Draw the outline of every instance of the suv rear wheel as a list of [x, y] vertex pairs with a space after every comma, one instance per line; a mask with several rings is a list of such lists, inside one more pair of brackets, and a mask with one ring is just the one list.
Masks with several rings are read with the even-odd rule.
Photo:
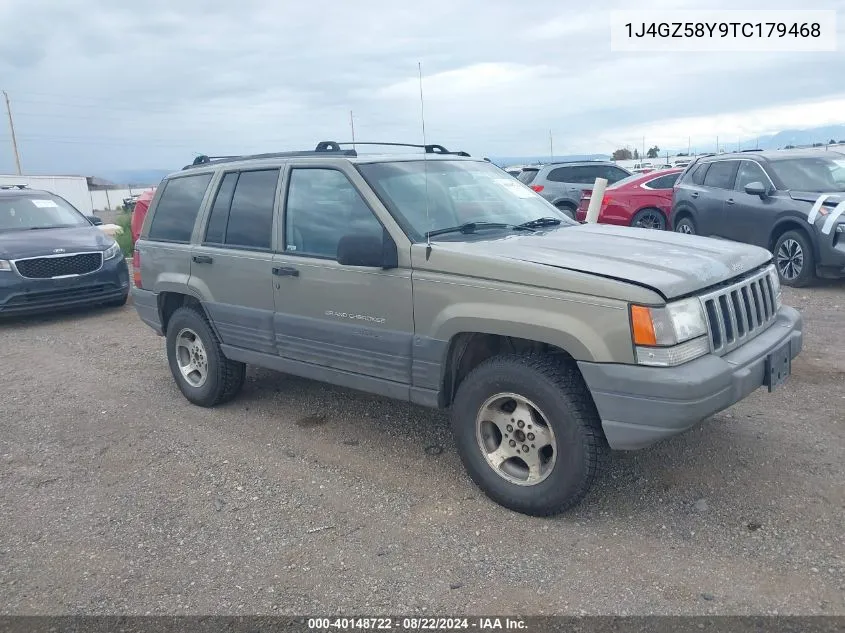
[[779, 276], [782, 284], [794, 287], [803, 287], [809, 285], [814, 279], [814, 257], [811, 243], [805, 234], [799, 231], [792, 230], [786, 232], [778, 238], [774, 248], [775, 261]]
[[534, 355], [507, 355], [487, 360], [470, 373], [460, 385], [452, 406], [451, 421], [461, 459], [473, 481], [494, 501], [517, 512], [538, 516], [552, 515], [573, 507], [583, 499], [602, 470], [608, 450], [598, 415], [586, 385], [577, 370], [550, 356]]
[[694, 235], [697, 233], [695, 224], [691, 217], [685, 215], [679, 218], [675, 223], [674, 228], [675, 232]]
[[572, 219], [576, 219], [576, 208], [570, 204], [566, 203], [559, 203], [554, 205], [562, 212]]
[[167, 330], [167, 354], [172, 375], [184, 396], [194, 404], [205, 407], [211, 407], [231, 400], [241, 389], [245, 380], [245, 364], [227, 359], [223, 354], [217, 337], [204, 315], [192, 307], [181, 307], [175, 311], [168, 321]]

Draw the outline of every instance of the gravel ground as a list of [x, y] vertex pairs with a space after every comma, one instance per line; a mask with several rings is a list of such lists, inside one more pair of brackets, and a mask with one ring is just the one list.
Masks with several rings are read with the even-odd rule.
[[0, 354], [3, 382], [0, 400], [0, 603], [5, 614], [461, 613], [466, 614], [845, 614], [845, 363], [845, 283], [786, 293], [786, 302], [802, 309], [806, 323], [805, 347], [786, 386], [770, 395], [763, 390], [690, 432], [640, 453], [616, 453], [608, 472], [579, 509], [552, 519], [535, 519], [509, 512], [488, 501], [464, 475], [443, 414], [253, 368], [240, 399], [211, 411], [189, 405], [179, 393], [167, 369], [163, 341], [138, 321], [132, 307], [0, 324]]

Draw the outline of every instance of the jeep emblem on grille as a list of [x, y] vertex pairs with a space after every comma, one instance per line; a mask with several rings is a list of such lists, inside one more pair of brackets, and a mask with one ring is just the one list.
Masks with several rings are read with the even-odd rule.
[[59, 254], [67, 252], [62, 248], [57, 248], [52, 250], [54, 254]]

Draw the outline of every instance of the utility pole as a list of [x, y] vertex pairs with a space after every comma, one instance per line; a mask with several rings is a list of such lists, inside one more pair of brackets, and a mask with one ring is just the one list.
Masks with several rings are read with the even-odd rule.
[[17, 144], [15, 130], [11, 111], [9, 98], [7, 92], [3, 91], [11, 133], [11, 138], [16, 165], [17, 175], [22, 175], [19, 152]]
[[352, 138], [353, 149], [355, 149], [355, 137], [354, 122], [353, 113], [351, 109], [350, 112], [350, 123]]
[[691, 151], [691, 136], [689, 136], [688, 139], [688, 150], [687, 154], [690, 155]]
[[549, 130], [550, 155], [550, 159], [553, 163], [554, 159], [553, 140], [552, 130]]
[[719, 138], [720, 137], [716, 136], [716, 154], [718, 154], [720, 150], [719, 145]]
[[640, 159], [641, 162], [644, 161], [646, 155], [645, 148], [645, 137], [643, 137], [642, 144], [642, 153]]

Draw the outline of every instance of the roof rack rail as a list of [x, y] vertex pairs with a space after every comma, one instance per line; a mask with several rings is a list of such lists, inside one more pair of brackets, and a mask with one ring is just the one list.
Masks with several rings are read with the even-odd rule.
[[424, 149], [426, 154], [435, 154], [454, 155], [470, 157], [470, 154], [464, 151], [449, 151], [444, 146], [437, 144], [427, 144], [423, 145], [419, 144], [402, 143], [392, 142], [359, 142], [361, 141], [349, 142], [323, 141], [318, 143], [316, 151], [340, 151], [340, 146], [345, 145], [349, 145], [356, 146], [360, 145], [367, 146], [382, 146], [405, 147]]
[[27, 189], [28, 185], [24, 183], [25, 184], [8, 184], [0, 185], [0, 189], [6, 190], [18, 188], [16, 189]]
[[204, 166], [237, 161], [254, 160], [278, 158], [305, 157], [321, 155], [330, 152], [343, 156], [356, 157], [357, 153], [354, 149], [350, 150], [342, 150], [338, 144], [330, 142], [320, 142], [315, 150], [309, 150], [242, 155], [218, 156], [199, 155], [192, 162], [181, 169], [185, 170]]

